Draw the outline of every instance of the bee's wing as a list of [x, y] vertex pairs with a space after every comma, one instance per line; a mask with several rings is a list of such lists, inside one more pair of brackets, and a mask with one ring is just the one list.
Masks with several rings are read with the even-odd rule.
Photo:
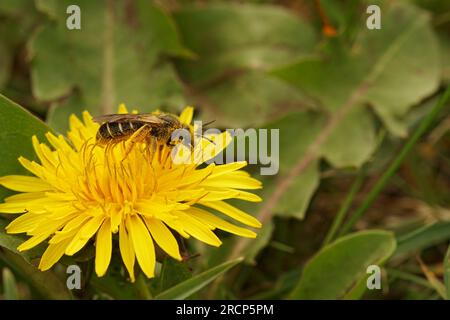
[[106, 122], [110, 122], [123, 121], [132, 120], [136, 118], [136, 115], [132, 114], [106, 114], [108, 115], [103, 115], [95, 117], [93, 117], [93, 121], [100, 123]]
[[150, 124], [161, 124], [165, 122], [162, 118], [156, 115], [152, 114], [137, 114], [135, 119], [136, 120], [144, 122]]
[[140, 121], [145, 122], [151, 124], [160, 124], [164, 122], [164, 121], [157, 116], [152, 114], [107, 114], [109, 115], [104, 115], [98, 116], [93, 118], [94, 121], [100, 123], [108, 122], [129, 121]]

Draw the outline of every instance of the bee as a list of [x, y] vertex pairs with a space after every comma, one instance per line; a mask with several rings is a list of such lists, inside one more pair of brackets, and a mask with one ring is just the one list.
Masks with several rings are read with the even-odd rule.
[[190, 134], [190, 127], [186, 124], [182, 123], [176, 116], [165, 113], [159, 114], [113, 114], [94, 117], [94, 121], [101, 124], [97, 132], [96, 139], [100, 145], [109, 145], [121, 142], [130, 139], [132, 144], [139, 142], [145, 142], [155, 148], [155, 143], [160, 145], [165, 144], [168, 146], [173, 146], [180, 142], [183, 142], [183, 134], [173, 135], [176, 130], [184, 129]]

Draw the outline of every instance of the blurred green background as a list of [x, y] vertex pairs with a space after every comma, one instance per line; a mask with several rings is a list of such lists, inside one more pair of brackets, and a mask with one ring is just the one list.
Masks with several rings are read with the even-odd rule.
[[[431, 110], [450, 81], [450, 2], [446, 0], [375, 1], [351, 0], [158, 1], [2, 0], [0, 4], [0, 93], [44, 120], [55, 132], [66, 133], [69, 114], [88, 110], [94, 115], [113, 113], [120, 102], [146, 113], [157, 108], [177, 113], [186, 105], [195, 105], [197, 118], [214, 121], [219, 128], [280, 128], [280, 173], [277, 177], [258, 177], [258, 166], [252, 166], [253, 173], [266, 185], [261, 193], [265, 201], [259, 204], [235, 204], [263, 220], [264, 227], [255, 241], [246, 242], [224, 234], [224, 245], [217, 249], [190, 242], [190, 251], [201, 255], [181, 265], [169, 260], [163, 261], [164, 276], [148, 282], [155, 292], [161, 291], [201, 271], [242, 254], [247, 260], [207, 288], [196, 293], [192, 298], [261, 299], [307, 298], [426, 299], [444, 299], [450, 296], [450, 266], [448, 250], [450, 235], [450, 115], [448, 102], [406, 158], [401, 158], [401, 166], [377, 195], [375, 202], [343, 229], [339, 219], [347, 220], [373, 191], [373, 186], [420, 123]], [[23, 258], [13, 253], [12, 241], [3, 232], [5, 220], [0, 217], [0, 293], [2, 298], [65, 298], [64, 269], [57, 269], [43, 276], [33, 270], [33, 257]], [[127, 285], [119, 264], [103, 279], [92, 278], [91, 286], [73, 295], [82, 298], [107, 298], [126, 299], [139, 297]], [[371, 264], [383, 264], [382, 290], [365, 290], [366, 267]], [[68, 30], [66, 7], [76, 3], [81, 9], [81, 30]], [[366, 7], [376, 3], [381, 9], [381, 30], [368, 30]], [[269, 210], [265, 210], [283, 179], [292, 179], [292, 183]], [[5, 154], [0, 174], [21, 173], [19, 166]], [[9, 121], [0, 109], [0, 137], [6, 140]], [[18, 149], [31, 141], [14, 134]], [[48, 293], [42, 284], [51, 282], [56, 293]], [[292, 169], [303, 160], [306, 165], [296, 174]], [[343, 238], [345, 233], [364, 230]], [[7, 193], [0, 189], [1, 199]]]

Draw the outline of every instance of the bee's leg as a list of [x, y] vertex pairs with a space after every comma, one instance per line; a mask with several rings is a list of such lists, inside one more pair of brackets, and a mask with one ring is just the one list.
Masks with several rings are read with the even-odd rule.
[[180, 250], [180, 254], [182, 258], [182, 261], [185, 261], [189, 259], [189, 253], [186, 244], [185, 240], [182, 236], [177, 233], [174, 233], [174, 234], [179, 245]]
[[186, 241], [185, 240], [182, 236], [177, 233], [174, 234], [179, 245], [180, 250], [180, 254], [183, 262], [187, 262], [189, 260], [193, 258], [199, 257], [201, 255], [198, 253], [190, 254], [186, 245]]
[[157, 150], [157, 143], [153, 137], [149, 136], [147, 136], [146, 143], [147, 143], [147, 147], [146, 150], [149, 163], [152, 165], [154, 156]]
[[131, 137], [127, 139], [126, 144], [125, 154], [122, 161], [125, 160], [135, 145], [137, 143], [144, 142], [146, 139], [151, 130], [150, 126], [144, 125], [132, 135], [131, 136]]
[[114, 148], [116, 144], [115, 142], [111, 142], [105, 145], [105, 162], [106, 160], [108, 170], [110, 175], [114, 177], [116, 169], [115, 164], [114, 157], [113, 152], [114, 154]]
[[128, 155], [131, 150], [131, 147], [128, 151], [127, 146], [127, 141], [125, 138], [121, 143], [122, 150], [126, 150], [125, 153], [125, 155], [120, 162], [120, 168], [124, 177], [125, 175], [126, 177], [127, 173], [126, 167], [124, 162]]

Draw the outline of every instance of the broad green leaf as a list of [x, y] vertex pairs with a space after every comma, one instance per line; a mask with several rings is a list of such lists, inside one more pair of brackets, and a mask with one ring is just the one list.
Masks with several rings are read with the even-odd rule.
[[404, 255], [412, 253], [417, 252], [443, 242], [450, 240], [450, 222], [439, 222], [432, 224], [426, 225], [413, 231], [401, 236], [397, 237], [397, 248], [395, 254], [398, 255]]
[[395, 250], [396, 244], [394, 235], [390, 232], [378, 230], [372, 230], [368, 231], [362, 231], [340, 238], [333, 243], [325, 247], [321, 250], [305, 265], [302, 276], [295, 289], [291, 293], [290, 298], [295, 299], [338, 299], [343, 298], [357, 287], [361, 285], [361, 281], [365, 280], [367, 276], [366, 270], [369, 265], [381, 265], [388, 259]]
[[37, 267], [23, 259], [21, 256], [6, 249], [0, 248], [0, 259], [3, 259], [15, 272], [19, 274], [38, 292], [46, 299], [71, 299], [72, 296], [66, 285], [65, 281], [61, 279], [52, 271], [41, 272]]
[[[31, 159], [35, 158], [32, 146], [31, 139], [32, 135], [37, 135], [39, 139], [44, 140], [44, 133], [51, 131], [45, 124], [21, 107], [7, 98], [0, 94], [0, 157], [1, 161], [0, 172], [0, 176], [12, 174], [26, 174], [26, 170], [20, 165], [17, 159], [21, 156]], [[12, 193], [0, 186], [0, 200]]]
[[356, 300], [360, 299], [363, 295], [367, 288], [367, 277], [368, 276], [364, 277], [354, 284], [354, 285], [342, 298], [342, 300]]
[[17, 284], [14, 276], [12, 272], [7, 268], [3, 268], [2, 274], [3, 288], [4, 296], [5, 300], [17, 300], [18, 298], [18, 293]]
[[373, 153], [377, 145], [377, 139], [375, 131], [375, 126], [372, 115], [361, 107], [356, 108], [343, 119], [333, 133], [322, 147], [322, 156], [335, 167], [360, 167]]
[[2, 0], [0, 3], [0, 89], [4, 88], [10, 78], [13, 66], [13, 61], [14, 57], [29, 36], [31, 31], [36, 25], [38, 18], [36, 11], [33, 5], [30, 5], [30, 0]]
[[296, 86], [319, 101], [325, 109], [333, 112], [344, 105], [355, 92], [359, 95], [360, 102], [370, 104], [392, 133], [399, 135], [406, 135], [406, 126], [400, 121], [412, 106], [435, 91], [439, 84], [440, 73], [439, 52], [437, 40], [430, 25], [429, 16], [423, 11], [409, 4], [401, 3], [385, 3], [382, 9], [383, 15], [383, 25], [382, 29], [375, 31], [362, 28], [358, 37], [350, 52], [342, 54], [334, 51], [325, 59], [304, 59], [294, 64], [276, 70], [272, 73]]
[[216, 4], [197, 6], [188, 6], [176, 12], [174, 16], [186, 46], [196, 54], [197, 58], [190, 61], [180, 61], [177, 65], [181, 75], [192, 88], [193, 97], [202, 107], [206, 118], [214, 117], [220, 125], [255, 126], [280, 116], [287, 111], [300, 109], [312, 104], [307, 98], [276, 79], [271, 79], [263, 71], [270, 67], [292, 60], [311, 52], [316, 42], [314, 31], [309, 25], [288, 11], [276, 6], [224, 3]]
[[64, 103], [64, 107], [57, 103], [52, 104], [47, 114], [47, 122], [50, 127], [58, 133], [65, 134], [68, 128], [69, 118], [71, 114], [81, 115], [83, 111], [87, 109], [84, 105], [84, 102], [79, 93], [73, 93]]
[[445, 0], [435, 0], [431, 1], [427, 0], [414, 0], [418, 5], [428, 10], [431, 14], [434, 28], [436, 32], [439, 39], [441, 51], [442, 73], [443, 79], [448, 83], [450, 80], [450, 59], [447, 58], [450, 54], [450, 19], [448, 18], [450, 13], [450, 2]]
[[[32, 59], [31, 72], [33, 91], [37, 99], [44, 101], [55, 101], [49, 122], [60, 123], [62, 113], [79, 112], [80, 108], [88, 110], [95, 115], [105, 113], [114, 113], [119, 103], [125, 103], [131, 108], [137, 108], [143, 112], [161, 108], [181, 109], [184, 103], [182, 88], [173, 69], [166, 59], [162, 59], [162, 54], [179, 55], [186, 55], [186, 51], [180, 44], [175, 26], [168, 16], [158, 7], [147, 1], [141, 0], [132, 2], [120, 1], [97, 1], [77, 0], [52, 1], [38, 0], [37, 7], [49, 16], [49, 21], [45, 23], [29, 44]], [[78, 5], [81, 10], [81, 30], [68, 30], [66, 26], [66, 9], [68, 5]], [[79, 94], [77, 105], [71, 100], [63, 99], [74, 94]]]
[[246, 262], [256, 266], [256, 258], [259, 253], [268, 245], [271, 239], [273, 233], [274, 225], [273, 221], [267, 221], [260, 230], [257, 231], [258, 235], [256, 239], [251, 239], [250, 243], [245, 249], [245, 250], [242, 254], [245, 258]]
[[37, 258], [41, 257], [44, 251], [42, 245], [36, 247], [30, 250], [19, 252], [16, 248], [30, 237], [24, 236], [26, 235], [8, 234], [6, 233], [5, 228], [9, 223], [7, 220], [0, 218], [0, 248], [3, 247], [16, 254], [22, 256], [26, 261], [30, 263]]
[[202, 118], [206, 120], [213, 119], [218, 126], [230, 128], [236, 128], [257, 127], [281, 117], [293, 111], [297, 111], [312, 108], [313, 104], [310, 99], [280, 80], [266, 75], [259, 71], [251, 70], [238, 76], [223, 80], [214, 85], [203, 90], [199, 89], [198, 97], [194, 96], [202, 112]]
[[[442, 56], [446, 57], [450, 56], [450, 35], [444, 35], [440, 34], [439, 37], [441, 46]], [[442, 76], [447, 82], [450, 82], [450, 63], [449, 59], [443, 59]]]
[[[450, 21], [447, 20], [449, 19], [443, 19], [441, 18], [446, 18], [438, 15], [444, 13], [446, 13], [450, 11], [450, 4], [448, 1], [444, 0], [413, 0], [414, 3], [423, 8], [424, 8], [437, 15], [437, 16], [434, 17], [436, 21], [441, 23], [439, 24], [443, 24], [443, 21], [450, 25]], [[444, 20], [439, 22], [439, 18]]]
[[365, 16], [361, 14], [362, 12], [361, 8], [366, 8], [368, 4], [376, 4], [379, 0], [372, 0], [366, 5], [367, 1], [357, 0], [359, 1], [345, 1], [323, 0], [320, 3], [322, 10], [327, 17], [330, 23], [338, 35], [349, 42], [354, 39], [355, 35], [360, 28], [365, 25]]
[[[315, 137], [319, 132], [324, 121], [324, 117], [318, 113], [312, 112], [301, 112], [288, 115], [283, 118], [268, 125], [268, 129], [280, 129], [279, 150], [279, 159], [273, 159], [279, 161], [279, 173], [275, 176], [262, 176], [261, 179], [265, 187], [261, 191], [261, 198], [266, 199], [277, 187], [278, 177], [287, 174], [302, 156]], [[303, 218], [311, 198], [319, 184], [319, 165], [318, 161], [314, 161], [305, 171], [296, 178], [293, 184], [281, 199], [274, 213], [281, 216], [290, 217]], [[252, 204], [252, 208], [263, 206], [264, 202], [257, 204]]]
[[38, 15], [34, 6], [30, 2], [29, 0], [2, 0], [0, 3], [0, 26], [2, 32], [0, 34], [1, 39], [14, 46], [23, 42], [26, 38], [30, 36], [30, 32], [35, 24], [37, 23]]
[[10, 15], [15, 16], [19, 15], [25, 11], [26, 11], [28, 6], [30, 6], [30, 2], [27, 0], [3, 0], [0, 4], [0, 12], [5, 15]]
[[185, 62], [181, 64], [183, 71], [186, 71], [186, 77], [195, 84], [201, 84], [221, 76], [231, 69], [262, 69], [281, 63], [285, 63], [289, 60], [309, 52], [315, 44], [315, 34], [310, 26], [288, 11], [276, 6], [255, 5], [247, 4], [222, 4], [186, 7], [175, 13], [175, 18], [184, 41], [191, 50], [198, 55], [198, 62], [194, 63]]
[[4, 42], [0, 42], [0, 89], [2, 89], [6, 83], [8, 79], [11, 66], [12, 66], [12, 53], [10, 49]]
[[[34, 159], [35, 157], [32, 146], [31, 137], [36, 134], [41, 139], [45, 139], [43, 134], [51, 130], [45, 124], [18, 105], [0, 94], [0, 125], [2, 129], [2, 133], [0, 133], [0, 156], [2, 159], [2, 165], [0, 168], [0, 175], [15, 174], [27, 174], [26, 170], [22, 168], [17, 160], [19, 156], [23, 156], [29, 159]], [[42, 250], [39, 246], [32, 250], [20, 253], [16, 249], [22, 242], [26, 240], [26, 237], [19, 235], [9, 235], [5, 233], [5, 228], [8, 223], [5, 219], [0, 219], [0, 247], [3, 247], [21, 256], [29, 262], [42, 254]], [[0, 191], [0, 199], [1, 199], [12, 192], [3, 188]]]
[[[319, 185], [320, 178], [319, 165], [318, 161], [315, 161], [301, 174], [297, 177], [286, 193], [281, 199], [276, 208], [276, 214], [280, 216], [289, 217], [294, 217], [299, 219], [303, 219], [311, 199]], [[268, 191], [274, 190], [271, 188], [277, 188], [276, 184], [273, 186], [268, 186]]]
[[155, 299], [164, 300], [183, 300], [187, 298], [199, 290], [205, 287], [215, 279], [239, 263], [242, 262], [243, 258], [238, 258], [238, 259], [231, 261], [226, 262], [205, 271], [161, 293], [155, 297]]
[[[268, 130], [268, 146], [269, 154], [274, 150], [272, 158], [273, 163], [279, 166], [279, 172], [274, 175], [260, 175], [260, 167], [253, 175], [262, 182], [264, 187], [262, 189], [253, 191], [257, 194], [264, 200], [268, 198], [278, 186], [280, 176], [286, 175], [304, 154], [306, 150], [320, 130], [324, 122], [324, 118], [320, 113], [304, 111], [292, 113], [272, 122], [264, 128]], [[314, 160], [313, 163], [301, 174], [296, 178], [293, 184], [281, 199], [276, 208], [274, 214], [286, 217], [294, 217], [299, 219], [303, 219], [311, 198], [318, 186], [320, 181], [319, 162]], [[264, 201], [259, 203], [247, 202], [240, 201], [232, 203], [245, 211], [250, 212], [258, 212], [265, 203]], [[279, 151], [276, 155], [276, 149], [271, 144], [270, 132], [273, 128], [279, 130]], [[229, 148], [233, 148], [232, 144]], [[267, 165], [261, 167], [267, 167]]]
[[[273, 163], [279, 167], [279, 172], [275, 175], [259, 175], [261, 167], [255, 168], [258, 169], [253, 175], [262, 182], [264, 187], [259, 190], [254, 190], [263, 200], [267, 199], [274, 191], [277, 188], [280, 181], [279, 177], [288, 174], [289, 171], [304, 154], [306, 150], [320, 130], [324, 122], [324, 118], [319, 112], [305, 112], [298, 112], [287, 115], [282, 118], [267, 125], [265, 128], [269, 130], [274, 129], [279, 129], [279, 153], [276, 155], [275, 147], [271, 145], [270, 130], [268, 133], [268, 143], [269, 155], [274, 149], [274, 154], [272, 158]], [[318, 186], [320, 180], [319, 161], [313, 161], [311, 165], [301, 174], [296, 178], [293, 184], [280, 200], [274, 212], [275, 215], [286, 217], [294, 217], [299, 219], [303, 219], [311, 198]], [[252, 202], [232, 201], [234, 205], [247, 212], [258, 212], [265, 205], [264, 201], [257, 203]], [[251, 254], [256, 255], [257, 251]], [[229, 148], [234, 148], [231, 144]]]

